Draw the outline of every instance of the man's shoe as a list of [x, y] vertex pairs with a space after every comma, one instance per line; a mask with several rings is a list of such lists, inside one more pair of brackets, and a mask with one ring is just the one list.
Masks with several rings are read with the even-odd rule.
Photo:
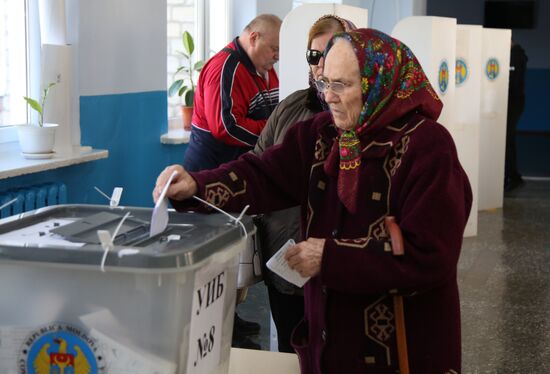
[[236, 333], [244, 336], [257, 335], [260, 331], [261, 327], [259, 323], [242, 320], [235, 312], [234, 317], [234, 323], [233, 332], [234, 330], [233, 336], [237, 335]]
[[239, 348], [250, 349], [261, 350], [261, 345], [254, 342], [249, 338], [248, 337], [237, 334], [233, 334], [232, 341], [232, 347]]
[[519, 187], [523, 185], [524, 181], [522, 177], [518, 176], [519, 177], [509, 177], [505, 178], [504, 189], [507, 192]]

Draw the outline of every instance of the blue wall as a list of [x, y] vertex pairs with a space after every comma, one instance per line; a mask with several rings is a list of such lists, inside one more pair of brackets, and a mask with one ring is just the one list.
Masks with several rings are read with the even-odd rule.
[[95, 182], [98, 187], [110, 192], [115, 185], [124, 187], [122, 204], [140, 206], [152, 206], [151, 193], [157, 176], [166, 165], [182, 162], [185, 145], [165, 145], [160, 143], [160, 135], [167, 131], [167, 96], [166, 91], [94, 96], [81, 96], [80, 101], [81, 144], [93, 144], [95, 148], [109, 149], [109, 159], [96, 162], [102, 172], [96, 175]]
[[548, 104], [550, 79], [550, 69], [528, 69], [526, 76], [526, 87], [525, 85], [526, 99], [525, 110], [519, 122], [518, 127], [519, 132], [520, 131], [550, 132], [550, 122], [547, 109]]
[[68, 186], [68, 203], [93, 203], [104, 204], [108, 202], [94, 190], [94, 185], [109, 194], [115, 186], [122, 186], [124, 190], [120, 205], [149, 207], [153, 205], [151, 194], [158, 173], [167, 165], [182, 162], [186, 145], [165, 145], [160, 143], [160, 134], [167, 132], [167, 95], [165, 91], [154, 91], [137, 93], [93, 96], [84, 96], [80, 98], [80, 111], [82, 144], [90, 145], [97, 149], [109, 149], [109, 157], [106, 159], [24, 176], [0, 180], [0, 190], [52, 181], [61, 181]]

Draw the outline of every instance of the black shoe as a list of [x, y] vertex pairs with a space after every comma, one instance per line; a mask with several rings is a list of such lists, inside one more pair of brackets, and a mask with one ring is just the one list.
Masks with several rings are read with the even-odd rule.
[[260, 331], [261, 327], [258, 323], [254, 322], [246, 321], [242, 319], [235, 312], [234, 316], [234, 320], [233, 335], [237, 335], [237, 333], [243, 336], [257, 335]]
[[243, 336], [239, 334], [233, 334], [232, 341], [232, 347], [239, 348], [250, 349], [261, 350], [261, 345], [256, 343], [249, 338], [245, 336]]
[[504, 189], [504, 191], [508, 192], [523, 185], [524, 181], [521, 176], [516, 176], [518, 177], [509, 177], [505, 178]]

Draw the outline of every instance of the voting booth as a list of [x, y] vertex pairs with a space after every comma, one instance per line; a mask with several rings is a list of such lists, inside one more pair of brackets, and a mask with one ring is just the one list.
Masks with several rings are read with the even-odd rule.
[[416, 56], [434, 89], [444, 104], [443, 109], [438, 121], [453, 134], [454, 128], [454, 105], [455, 83], [452, 75], [455, 70], [456, 48], [456, 19], [452, 18], [424, 16], [415, 16], [405, 18], [397, 23], [392, 32], [392, 36], [406, 44]]
[[305, 4], [294, 9], [286, 15], [283, 21], [280, 32], [279, 79], [280, 84], [279, 91], [279, 97], [281, 101], [287, 96], [297, 90], [303, 89], [308, 87], [308, 77], [309, 67], [305, 57], [306, 53], [309, 30], [315, 21], [322, 16], [328, 14], [332, 14], [348, 20], [352, 22], [359, 28], [363, 28], [367, 27], [368, 19], [368, 10], [351, 6], [335, 4]]
[[456, 48], [455, 93], [455, 115], [453, 135], [457, 148], [459, 159], [469, 179], [473, 195], [472, 207], [465, 231], [464, 236], [477, 236], [478, 198], [479, 156], [480, 97], [481, 93], [481, 55], [483, 30], [481, 26], [475, 25], [457, 25]]
[[[170, 212], [168, 228], [156, 236], [149, 237], [150, 209], [79, 205], [59, 205], [0, 220], [0, 298], [2, 302], [0, 315], [0, 373], [39, 373], [64, 372], [120, 374], [228, 373], [236, 294], [238, 257], [254, 234], [254, 226], [249, 217], [243, 217], [242, 226], [229, 222], [226, 216]], [[97, 230], [113, 232], [127, 211], [131, 215], [123, 222], [110, 246], [100, 243]]]
[[499, 208], [503, 207], [504, 172], [506, 132], [510, 55], [511, 41], [511, 31], [506, 29], [492, 29], [484, 28], [482, 40], [482, 60], [481, 99], [480, 148], [479, 181], [479, 209], [483, 210]]

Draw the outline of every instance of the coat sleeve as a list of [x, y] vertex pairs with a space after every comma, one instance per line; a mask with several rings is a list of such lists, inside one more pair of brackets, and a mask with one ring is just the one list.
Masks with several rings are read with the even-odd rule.
[[223, 65], [218, 79], [210, 79], [207, 90], [204, 96], [204, 104], [207, 122], [213, 135], [227, 144], [239, 146], [254, 146], [261, 131], [265, 125], [267, 119], [255, 120], [246, 117], [254, 95], [250, 93], [257, 91], [256, 87], [248, 87], [244, 85], [254, 85], [252, 78], [246, 69], [236, 58], [229, 56]]
[[343, 240], [327, 239], [324, 249], [321, 272], [321, 281], [326, 287], [349, 293], [383, 293], [387, 292], [412, 293], [430, 289], [456, 276], [456, 267], [462, 242], [463, 231], [468, 217], [472, 197], [468, 180], [458, 161], [454, 145], [446, 132], [440, 131], [444, 136], [438, 136], [429, 148], [424, 144], [408, 150], [409, 156], [392, 179], [392, 186], [401, 183], [401, 187], [392, 187], [391, 192], [395, 196], [390, 204], [391, 211], [396, 217], [404, 238], [405, 254], [401, 256], [394, 256], [384, 249], [389, 240], [377, 240], [367, 237], [368, 243], [364, 249], [339, 244]]
[[[292, 127], [282, 143], [269, 148], [259, 157], [251, 153], [244, 154], [239, 159], [222, 165], [218, 169], [207, 170], [191, 174], [197, 183], [198, 189], [197, 195], [220, 208], [230, 212], [240, 212], [246, 205], [250, 205], [247, 214], [258, 214], [287, 208], [298, 205], [307, 190], [307, 180], [310, 160], [305, 155], [312, 154], [314, 147], [313, 135], [305, 135], [301, 134], [308, 125]], [[184, 201], [171, 201], [176, 210], [187, 210], [196, 208], [196, 203], [191, 199]]]

